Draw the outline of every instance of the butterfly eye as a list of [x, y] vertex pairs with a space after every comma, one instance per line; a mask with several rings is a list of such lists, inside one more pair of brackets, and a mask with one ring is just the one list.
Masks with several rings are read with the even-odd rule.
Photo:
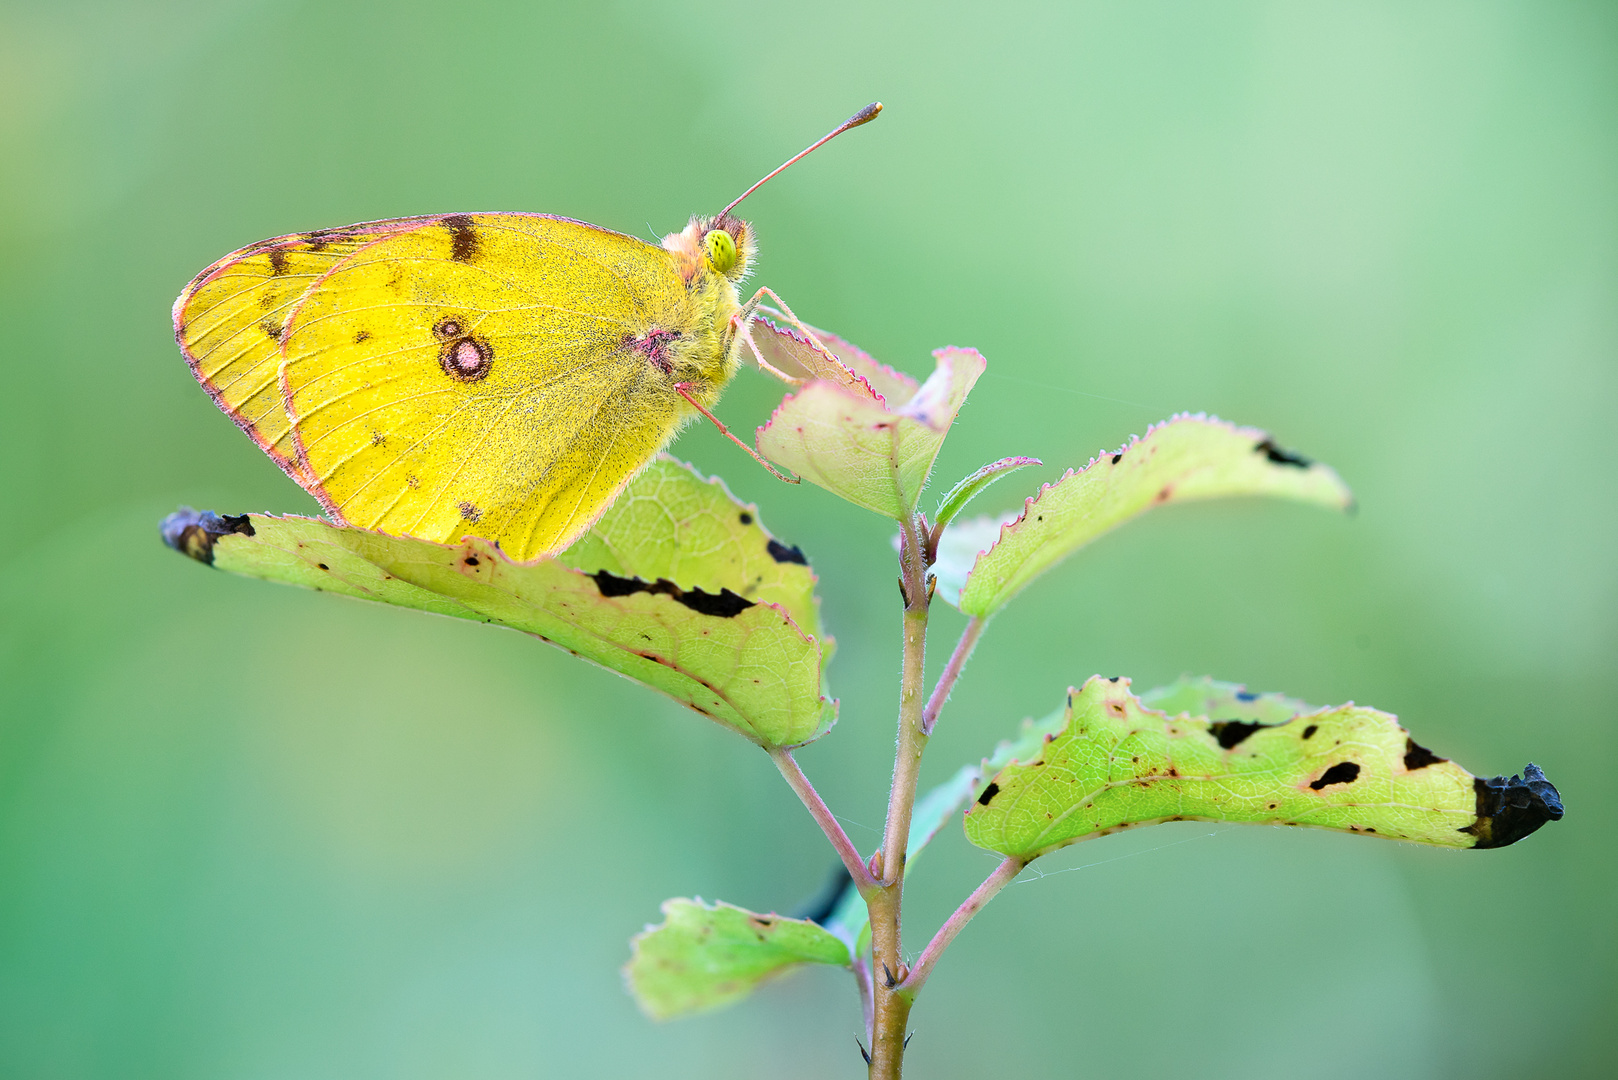
[[727, 273], [735, 267], [737, 262], [737, 250], [734, 240], [728, 232], [722, 229], [714, 229], [707, 232], [704, 239], [710, 261], [715, 269], [721, 273]]

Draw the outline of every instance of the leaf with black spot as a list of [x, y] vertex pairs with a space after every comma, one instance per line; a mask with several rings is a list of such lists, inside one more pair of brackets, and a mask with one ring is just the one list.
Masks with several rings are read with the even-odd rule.
[[1099, 455], [1081, 470], [1071, 471], [1027, 501], [1021, 516], [1005, 527], [992, 545], [976, 557], [959, 595], [958, 607], [969, 615], [990, 616], [1036, 578], [1097, 537], [1153, 507], [1171, 502], [1255, 495], [1285, 498], [1347, 510], [1353, 501], [1349, 490], [1330, 468], [1291, 455], [1282, 461], [1265, 452], [1255, 452], [1255, 446], [1272, 445], [1264, 432], [1201, 415], [1180, 414], [1156, 426], [1115, 453]]
[[[1426, 753], [1411, 757], [1412, 739], [1392, 715], [1354, 704], [1315, 710], [1276, 695], [1255, 695], [1232, 685], [1192, 679], [1137, 699], [1127, 684], [1095, 677], [1071, 696], [1060, 727], [1035, 753], [998, 771], [966, 815], [966, 835], [977, 845], [1024, 859], [1120, 829], [1178, 819], [1310, 826], [1458, 848], [1491, 846], [1491, 841], [1509, 843], [1560, 815], [1559, 796], [1536, 769], [1520, 778], [1481, 781], [1454, 763]], [[1170, 706], [1199, 698], [1221, 709], [1255, 709], [1254, 720], [1225, 719], [1151, 708], [1147, 700]]]
[[163, 530], [171, 545], [233, 572], [521, 629], [654, 688], [765, 747], [798, 745], [821, 735], [835, 719], [835, 704], [824, 693], [822, 672], [832, 644], [819, 638], [813, 575], [803, 565], [778, 563], [764, 551], [768, 535], [759, 524], [739, 525], [739, 506], [721, 486], [672, 461], [659, 461], [637, 480], [575, 552], [526, 564], [513, 563], [496, 546], [474, 538], [455, 545], [395, 537], [303, 518], [225, 518], [193, 512], [172, 517]]

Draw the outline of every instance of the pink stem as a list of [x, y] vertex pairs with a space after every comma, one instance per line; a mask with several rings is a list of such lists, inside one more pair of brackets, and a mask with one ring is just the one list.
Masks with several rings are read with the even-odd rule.
[[777, 748], [769, 751], [780, 772], [809, 811], [836, 851], [862, 895], [877, 884], [867, 868], [864, 861], [831, 811], [797, 763], [790, 750]]
[[912, 967], [899, 992], [912, 999], [921, 988], [941, 954], [974, 916], [984, 906], [1027, 865], [1026, 861], [1009, 855], [950, 917], [937, 932]]
[[986, 618], [974, 615], [969, 621], [936, 684], [922, 713], [921, 729], [924, 734], [931, 734], [941, 711], [986, 625]]

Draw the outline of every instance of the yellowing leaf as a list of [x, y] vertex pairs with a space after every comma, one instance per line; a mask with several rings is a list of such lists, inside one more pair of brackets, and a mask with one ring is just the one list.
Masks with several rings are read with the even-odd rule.
[[932, 377], [902, 404], [879, 401], [832, 382], [812, 382], [797, 394], [787, 396], [757, 437], [758, 450], [806, 479], [855, 504], [900, 521], [913, 512], [942, 442], [972, 386], [984, 370], [984, 360], [975, 350], [951, 348], [935, 351], [937, 367]]
[[[1327, 828], [1457, 848], [1504, 846], [1563, 816], [1558, 794], [1532, 764], [1521, 777], [1482, 779], [1416, 744], [1392, 715], [1351, 704], [1294, 715], [1281, 722], [1216, 721], [1183, 713], [1173, 716], [1146, 707], [1129, 690], [1129, 680], [1095, 677], [1070, 695], [1063, 728], [1047, 736], [1033, 760], [1004, 767], [983, 789], [964, 820], [967, 837], [976, 845], [1027, 860], [1075, 842], [1134, 826], [1173, 820], [1227, 821]], [[1285, 707], [1272, 700], [1273, 716]]]
[[1026, 505], [1022, 514], [975, 563], [960, 594], [960, 610], [970, 615], [990, 616], [1039, 575], [1104, 532], [1153, 507], [1167, 502], [1247, 495], [1269, 495], [1347, 509], [1352, 501], [1351, 493], [1331, 469], [1279, 448], [1266, 433], [1199, 415], [1180, 415], [1150, 429], [1147, 435], [1042, 489]]
[[733, 905], [677, 898], [663, 902], [664, 923], [649, 927], [632, 940], [632, 956], [624, 971], [627, 986], [644, 1011], [659, 1020], [715, 1009], [745, 996], [764, 981], [808, 962], [846, 967], [851, 963], [848, 947], [834, 935], [810, 921], [754, 913]]
[[754, 342], [766, 360], [787, 374], [811, 380], [822, 380], [840, 384], [860, 395], [881, 397], [889, 407], [901, 406], [916, 394], [918, 386], [914, 379], [877, 361], [862, 350], [832, 333], [815, 327], [807, 328], [830, 355], [817, 350], [796, 328], [779, 325], [767, 318], [759, 318], [751, 327]]
[[175, 515], [164, 526], [171, 545], [217, 567], [242, 574], [498, 624], [528, 632], [656, 689], [767, 747], [799, 745], [821, 735], [835, 719], [835, 705], [820, 693], [825, 650], [812, 632], [818, 625], [812, 575], [797, 549], [785, 549], [757, 523], [756, 512], [676, 462], [658, 462], [635, 483], [636, 496], [609, 511], [589, 539], [563, 557], [517, 565], [486, 540], [449, 544], [394, 537], [298, 517]]

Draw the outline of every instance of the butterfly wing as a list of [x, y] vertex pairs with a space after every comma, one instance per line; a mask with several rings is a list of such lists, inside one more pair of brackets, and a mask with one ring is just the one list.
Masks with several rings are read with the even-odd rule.
[[417, 228], [426, 219], [415, 218], [367, 223], [340, 229], [276, 237], [229, 254], [200, 273], [177, 299], [173, 311], [176, 339], [195, 377], [223, 410], [294, 479], [302, 479], [278, 380], [281, 334], [298, 301], [322, 275], [366, 245], [387, 234]]
[[562, 549], [585, 530], [685, 420], [687, 408], [636, 341], [655, 329], [684, 335], [702, 318], [669, 252], [637, 239], [569, 220], [528, 214], [454, 215], [385, 235], [339, 263], [309, 289], [284, 330], [280, 381], [307, 486], [339, 522], [446, 542], [470, 533], [497, 541], [514, 559], [527, 560]]

